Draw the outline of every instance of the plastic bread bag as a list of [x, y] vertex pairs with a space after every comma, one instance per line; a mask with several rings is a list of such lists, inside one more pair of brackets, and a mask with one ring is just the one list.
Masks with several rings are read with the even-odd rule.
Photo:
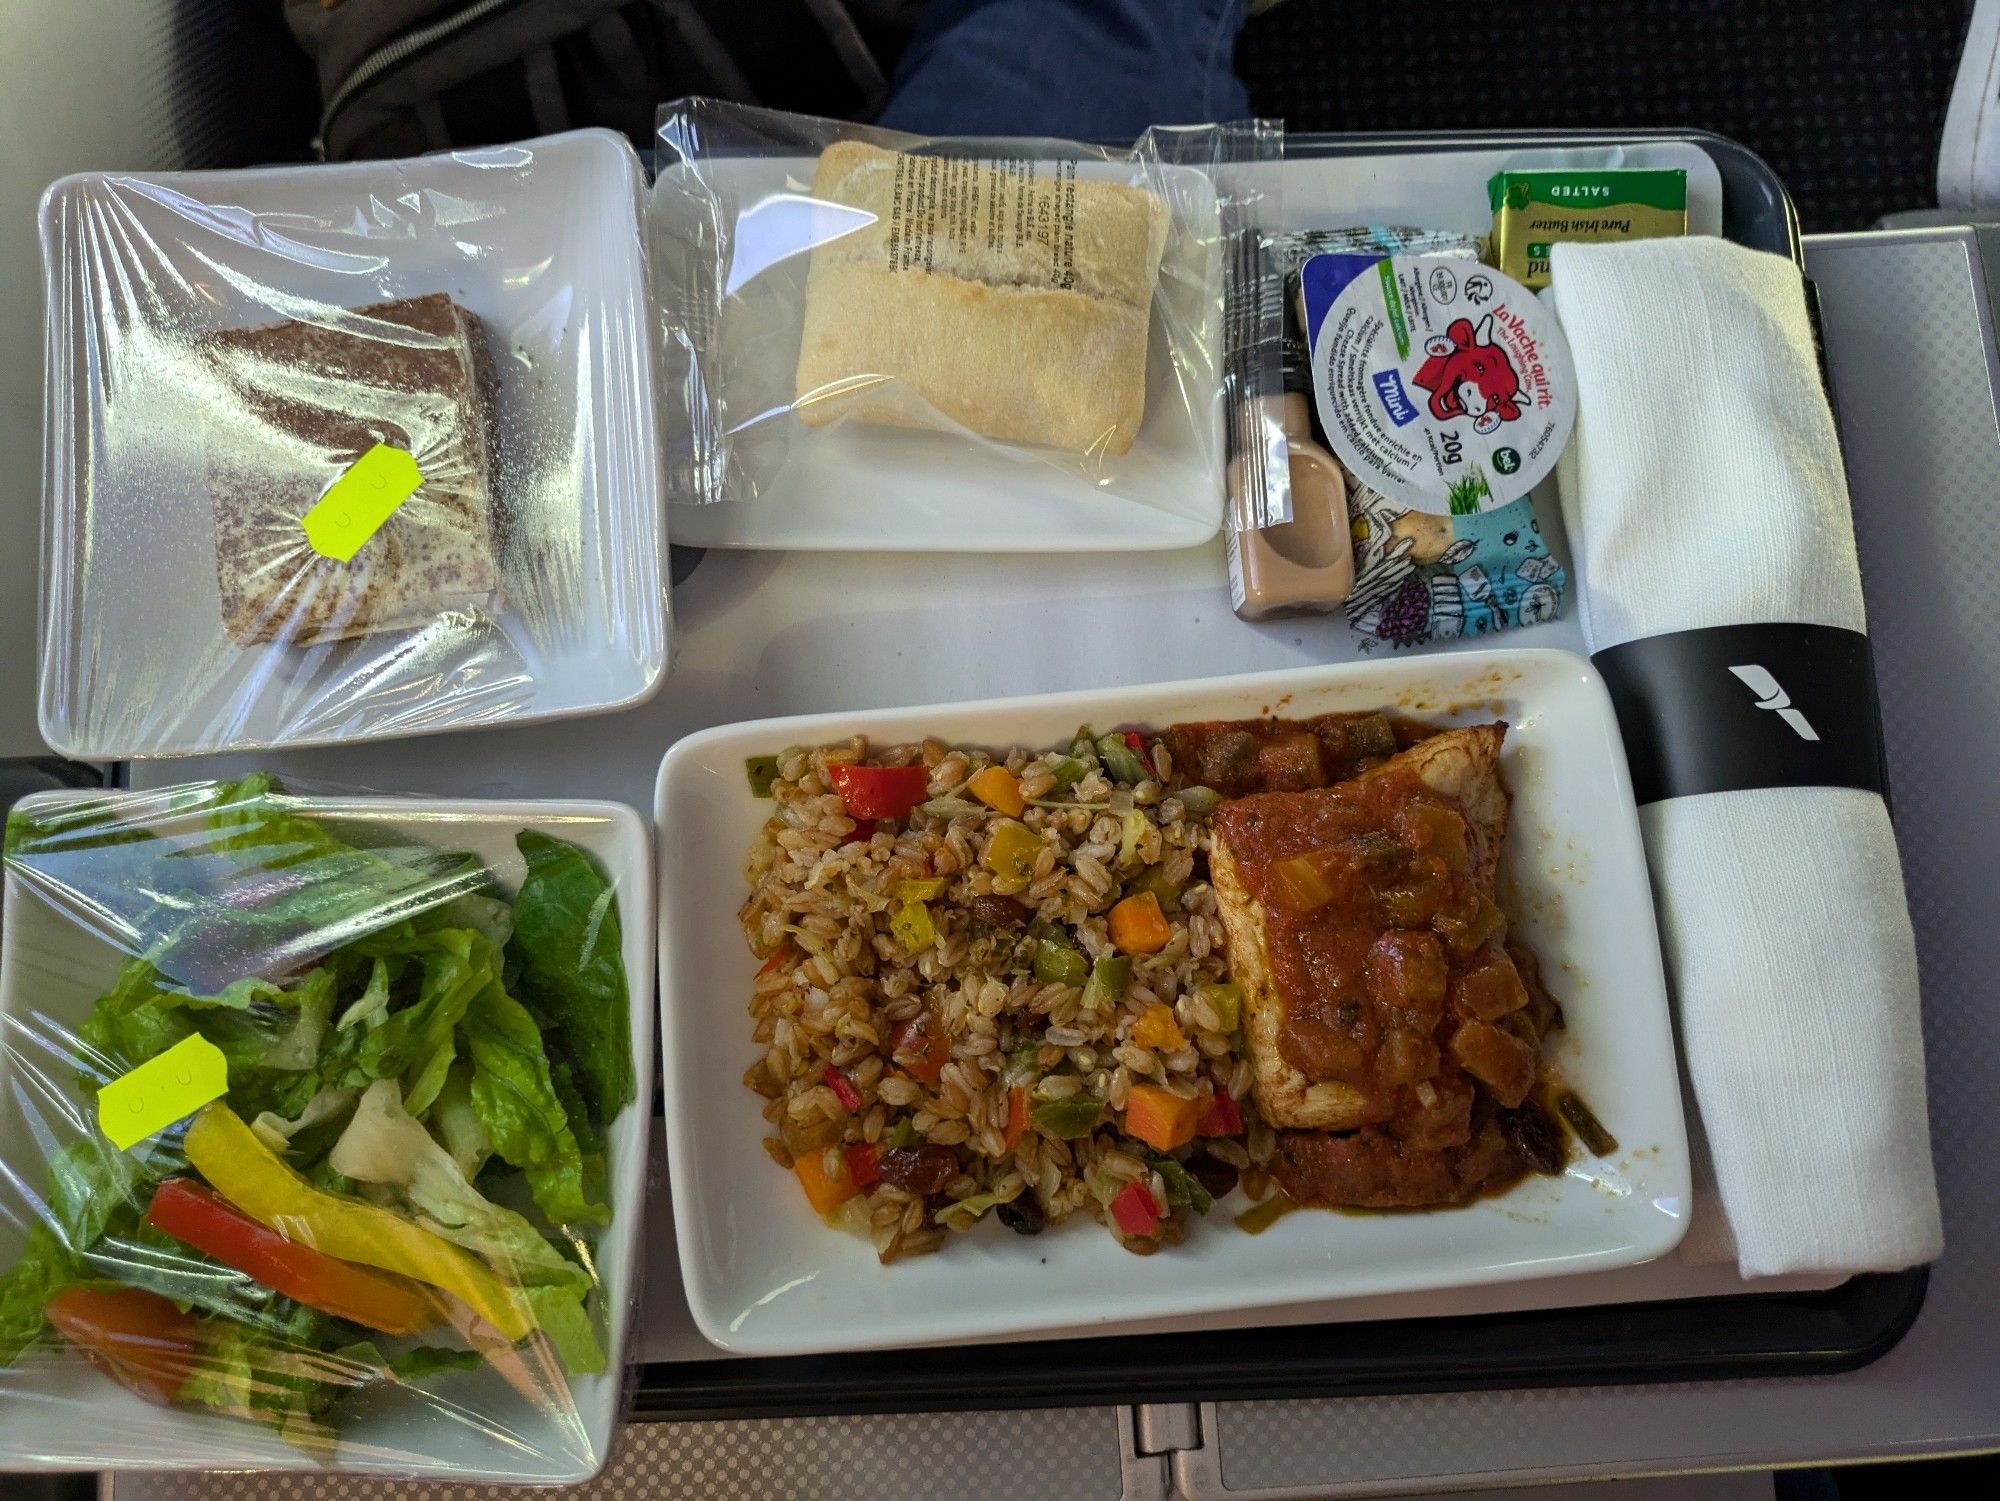
[[48, 347], [41, 704], [43, 738], [74, 759], [105, 760], [377, 737], [588, 712], [641, 698], [660, 680], [667, 652], [656, 394], [657, 350], [648, 327], [637, 154], [610, 132], [586, 131], [522, 144], [390, 162], [157, 175], [83, 174], [54, 183], [41, 205]]
[[669, 459], [669, 496], [679, 502], [758, 501], [771, 505], [828, 482], [867, 485], [870, 476], [898, 470], [973, 477], [990, 486], [1033, 484], [1105, 492], [1202, 520], [1221, 516], [1224, 272], [1229, 224], [1272, 182], [1254, 167], [1275, 158], [1282, 132], [1270, 121], [1155, 129], [1124, 151], [1063, 141], [933, 139], [695, 98], [662, 109], [650, 219], [671, 386], [685, 387], [693, 429], [688, 450]]
[[50, 792], [23, 800], [8, 818], [0, 960], [0, 1465], [130, 1468], [282, 1467], [550, 1481], [584, 1479], [603, 1463], [617, 1412], [643, 1190], [651, 1009], [646, 838], [635, 814], [604, 804], [503, 804], [288, 792], [257, 774], [145, 793]]

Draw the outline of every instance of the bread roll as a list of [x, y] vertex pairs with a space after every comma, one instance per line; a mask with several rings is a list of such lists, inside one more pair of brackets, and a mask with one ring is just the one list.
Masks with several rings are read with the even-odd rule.
[[846, 416], [893, 425], [938, 426], [935, 412], [991, 438], [1081, 452], [1126, 453], [1143, 423], [1150, 305], [1168, 227], [1164, 204], [1150, 191], [1075, 177], [1073, 162], [984, 165], [958, 158], [911, 155], [845, 141], [821, 154], [813, 183], [814, 198], [863, 210], [873, 217], [865, 226], [813, 250], [796, 384], [798, 415], [815, 426]]

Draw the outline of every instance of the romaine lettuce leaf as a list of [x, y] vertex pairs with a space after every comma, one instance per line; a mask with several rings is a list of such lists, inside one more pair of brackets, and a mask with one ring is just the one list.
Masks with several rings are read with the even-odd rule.
[[78, 1281], [81, 1275], [77, 1259], [68, 1251], [61, 1238], [47, 1224], [37, 1223], [31, 1227], [18, 1260], [0, 1276], [0, 1368], [12, 1364], [21, 1353], [39, 1340], [44, 1326], [43, 1308], [54, 1295]]
[[473, 1108], [498, 1157], [523, 1171], [538, 1208], [555, 1225], [578, 1225], [608, 1221], [608, 1210], [586, 1196], [582, 1151], [556, 1090], [539, 1028], [529, 1012], [496, 982], [483, 988], [467, 1011], [461, 1028], [474, 1069], [470, 1085]]
[[547, 1336], [563, 1363], [572, 1375], [590, 1375], [602, 1372], [608, 1364], [585, 1304], [587, 1290], [571, 1286], [528, 1287], [526, 1296], [538, 1325]]
[[622, 933], [615, 894], [586, 852], [575, 845], [530, 829], [515, 838], [528, 870], [514, 904], [514, 934], [506, 949], [511, 968], [518, 971], [520, 997], [544, 1028], [551, 1029], [574, 1064], [578, 1083], [598, 1125], [608, 1124], [635, 1095], [627, 981], [622, 961]]

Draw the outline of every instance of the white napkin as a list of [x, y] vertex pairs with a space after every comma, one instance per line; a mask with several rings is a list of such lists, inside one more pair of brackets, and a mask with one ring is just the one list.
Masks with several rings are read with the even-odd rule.
[[[1696, 1122], [1696, 1211], [1682, 1254], [1692, 1261], [1737, 1259], [1745, 1275], [1898, 1268], [1935, 1259], [1943, 1233], [1929, 1143], [1914, 944], [1896, 846], [1882, 799], [1855, 789], [1793, 787], [1669, 799], [1640, 810]], [[1552, 265], [1553, 296], [1576, 364], [1580, 416], [1558, 478], [1591, 650], [1664, 631], [1789, 620], [1865, 630], [1848, 494], [1797, 268], [1787, 260], [1705, 237], [1604, 245], [1556, 245]]]

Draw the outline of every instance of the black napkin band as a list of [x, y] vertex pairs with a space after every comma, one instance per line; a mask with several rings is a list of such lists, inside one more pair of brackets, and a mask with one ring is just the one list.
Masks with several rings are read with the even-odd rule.
[[1887, 787], [1872, 659], [1865, 635], [1840, 628], [1796, 623], [1762, 623], [1699, 629], [1640, 638], [1599, 651], [1591, 658], [1606, 681], [1620, 724], [1638, 804], [1712, 792], [1794, 786], [1849, 787], [1886, 794]]

